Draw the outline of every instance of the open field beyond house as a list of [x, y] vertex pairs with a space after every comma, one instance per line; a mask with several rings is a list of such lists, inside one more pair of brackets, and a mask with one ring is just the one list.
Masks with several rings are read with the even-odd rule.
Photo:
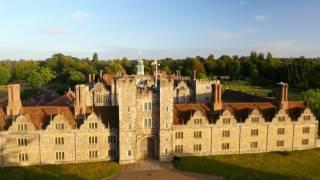
[[24, 180], [28, 179], [32, 180], [39, 179], [44, 180], [67, 179], [101, 179], [115, 175], [121, 171], [121, 166], [116, 163], [112, 162], [97, 162], [95, 163], [68, 164], [62, 165], [46, 165], [40, 166], [18, 167], [10, 167], [0, 168], [0, 179], [17, 180], [24, 179]]
[[[236, 81], [233, 81], [229, 82], [222, 82], [223, 84], [223, 88], [226, 89], [230, 89], [238, 91], [241, 91], [246, 93], [255, 94], [259, 96], [267, 97], [270, 94], [270, 92], [272, 96], [273, 90], [277, 87], [273, 86], [264, 86], [252, 85], [248, 82], [242, 81], [238, 82]], [[288, 96], [290, 100], [304, 100], [304, 95], [302, 90], [291, 87], [290, 86]]]
[[309, 150], [289, 152], [277, 152], [258, 154], [230, 155], [199, 157], [183, 157], [178, 161], [174, 161], [174, 167], [183, 171], [190, 171], [200, 173], [209, 174], [217, 176], [222, 176], [228, 179], [320, 179], [320, 149], [312, 149], [314, 150]]

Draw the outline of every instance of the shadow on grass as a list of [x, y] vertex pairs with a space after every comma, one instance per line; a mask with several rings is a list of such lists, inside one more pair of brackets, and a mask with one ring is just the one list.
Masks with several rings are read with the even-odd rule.
[[17, 180], [23, 179], [24, 180], [54, 180], [69, 179], [73, 180], [92, 179], [101, 179], [109, 177], [118, 173], [121, 171], [121, 167], [117, 163], [109, 162], [98, 162], [94, 163], [86, 163], [74, 164], [52, 165], [43, 165], [20, 167], [0, 167], [0, 179]]
[[275, 152], [271, 152], [271, 153], [276, 154], [283, 156], [288, 156], [291, 154], [287, 151], [279, 151]]
[[[266, 172], [266, 171], [247, 168], [236, 165], [229, 163], [219, 161], [214, 159], [203, 157], [183, 157], [178, 160], [173, 160], [173, 164], [176, 169], [184, 171], [189, 171], [199, 173], [208, 174], [216, 176], [221, 176], [227, 179], [279, 179], [283, 180], [288, 179], [308, 179], [303, 177], [294, 177], [286, 175], [270, 172]], [[251, 162], [246, 162], [249, 163]]]
[[76, 180], [85, 179], [75, 174], [69, 174], [65, 172], [63, 172], [63, 168], [57, 166], [53, 166], [49, 165], [51, 166], [40, 167], [42, 166], [19, 167], [8, 167], [0, 168], [1, 179], [10, 180], [48, 180], [69, 179], [74, 179]]

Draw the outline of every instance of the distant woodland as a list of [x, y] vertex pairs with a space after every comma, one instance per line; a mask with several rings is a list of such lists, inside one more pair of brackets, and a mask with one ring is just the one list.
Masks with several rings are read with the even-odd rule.
[[[262, 85], [270, 85], [279, 82], [287, 82], [293, 87], [303, 89], [303, 90], [320, 88], [320, 58], [306, 58], [302, 57], [292, 58], [274, 58], [270, 52], [265, 54], [252, 51], [249, 56], [230, 56], [224, 55], [218, 58], [211, 54], [207, 57], [188, 57], [184, 59], [175, 59], [167, 58], [159, 60], [160, 66], [160, 70], [171, 74], [176, 72], [176, 70], [180, 70], [182, 75], [190, 77], [195, 69], [197, 73], [197, 78], [218, 78], [223, 76], [227, 76], [232, 80], [243, 80]], [[134, 74], [135, 70], [136, 60], [128, 60], [127, 58], [107, 60], [99, 60], [97, 52], [90, 58], [82, 59], [61, 54], [55, 54], [50, 58], [41, 61], [25, 60], [13, 61], [15, 60], [5, 60], [0, 62], [0, 84], [6, 84], [11, 82], [22, 81], [27, 82], [31, 87], [38, 88], [49, 85], [53, 88], [59, 91], [63, 91], [77, 84], [86, 83], [88, 74], [93, 73], [97, 73], [102, 69], [104, 73], [113, 74], [124, 71], [128, 74]], [[152, 74], [153, 70], [151, 65], [152, 59], [144, 59], [145, 71], [148, 74]]]
[[[252, 51], [249, 56], [230, 56], [224, 55], [217, 57], [210, 55], [207, 57], [189, 57], [182, 59], [177, 59], [167, 58], [159, 60], [160, 70], [169, 74], [172, 74], [179, 70], [183, 76], [191, 76], [195, 69], [197, 78], [204, 79], [227, 77], [230, 83], [237, 82], [246, 82], [244, 83], [273, 88], [277, 82], [288, 82], [290, 86], [299, 90], [306, 101], [316, 114], [320, 118], [320, 58], [307, 58], [303, 57], [289, 58], [274, 58], [270, 52], [265, 54]], [[65, 93], [69, 88], [73, 88], [77, 84], [86, 83], [88, 74], [98, 74], [100, 70], [109, 74], [114, 74], [126, 72], [126, 74], [135, 74], [136, 68], [137, 60], [128, 60], [127, 58], [106, 60], [100, 60], [95, 52], [92, 57], [83, 59], [78, 58], [61, 54], [55, 54], [51, 57], [47, 59], [39, 61], [29, 60], [6, 60], [0, 61], [0, 85], [16, 82], [23, 84], [25, 88], [22, 93], [23, 98], [28, 98], [40, 94], [43, 88], [53, 90], [59, 94]], [[153, 59], [144, 59], [145, 71], [146, 74], [152, 74], [154, 70], [151, 64]]]

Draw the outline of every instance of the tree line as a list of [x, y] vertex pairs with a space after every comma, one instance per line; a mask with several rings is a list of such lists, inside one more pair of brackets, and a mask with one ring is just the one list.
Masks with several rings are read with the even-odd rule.
[[[269, 51], [266, 55], [252, 51], [249, 56], [233, 56], [223, 55], [217, 58], [212, 55], [205, 57], [198, 56], [181, 59], [164, 58], [159, 60], [160, 70], [169, 74], [175, 73], [178, 69], [185, 76], [192, 76], [195, 69], [197, 78], [219, 78], [226, 75], [231, 80], [245, 80], [256, 84], [267, 85], [271, 85], [280, 81], [287, 82], [293, 87], [306, 90], [320, 88], [320, 58], [307, 58], [303, 57], [291, 58], [275, 58]], [[73, 87], [77, 84], [86, 82], [88, 74], [94, 73], [96, 74], [101, 70], [109, 74], [115, 74], [125, 72], [128, 74], [135, 74], [137, 60], [128, 60], [127, 58], [107, 60], [99, 60], [97, 53], [94, 53], [92, 58], [88, 58], [82, 59], [61, 54], [55, 54], [43, 61], [23, 60], [17, 61], [9, 60], [1, 61], [0, 66], [0, 84], [6, 84], [11, 82], [22, 81], [26, 82], [35, 88], [40, 88], [46, 86], [51, 87], [59, 92], [63, 92], [69, 87]], [[151, 64], [153, 60], [149, 59], [144, 59], [145, 71], [146, 74], [152, 74], [154, 70]]]

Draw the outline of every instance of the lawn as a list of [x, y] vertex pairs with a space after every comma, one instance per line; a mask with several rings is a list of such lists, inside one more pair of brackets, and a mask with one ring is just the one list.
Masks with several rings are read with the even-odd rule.
[[[240, 90], [243, 92], [254, 94], [258, 94], [257, 95], [266, 97], [267, 95], [271, 93], [272, 94], [274, 89], [277, 87], [273, 86], [263, 86], [253, 85], [247, 82], [243, 81], [230, 81], [228, 82], [223, 82], [223, 88], [228, 89], [236, 90]], [[289, 87], [289, 92], [288, 97], [289, 95], [289, 100], [304, 100], [303, 90], [302, 92], [302, 90], [291, 87]]]
[[184, 171], [189, 171], [225, 177], [227, 179], [320, 179], [320, 149], [309, 150], [288, 152], [279, 152], [256, 154], [234, 155], [224, 155], [200, 157], [183, 157], [178, 161], [173, 162], [175, 168]]
[[114, 175], [121, 171], [121, 167], [119, 164], [112, 162], [98, 162], [94, 163], [69, 164], [61, 165], [49, 165], [39, 166], [17, 167], [10, 167], [0, 168], [0, 179], [8, 179], [13, 180], [18, 179], [18, 180], [22, 179], [26, 180], [27, 179], [33, 180], [40, 179], [50, 180], [61, 179], [100, 179]]

